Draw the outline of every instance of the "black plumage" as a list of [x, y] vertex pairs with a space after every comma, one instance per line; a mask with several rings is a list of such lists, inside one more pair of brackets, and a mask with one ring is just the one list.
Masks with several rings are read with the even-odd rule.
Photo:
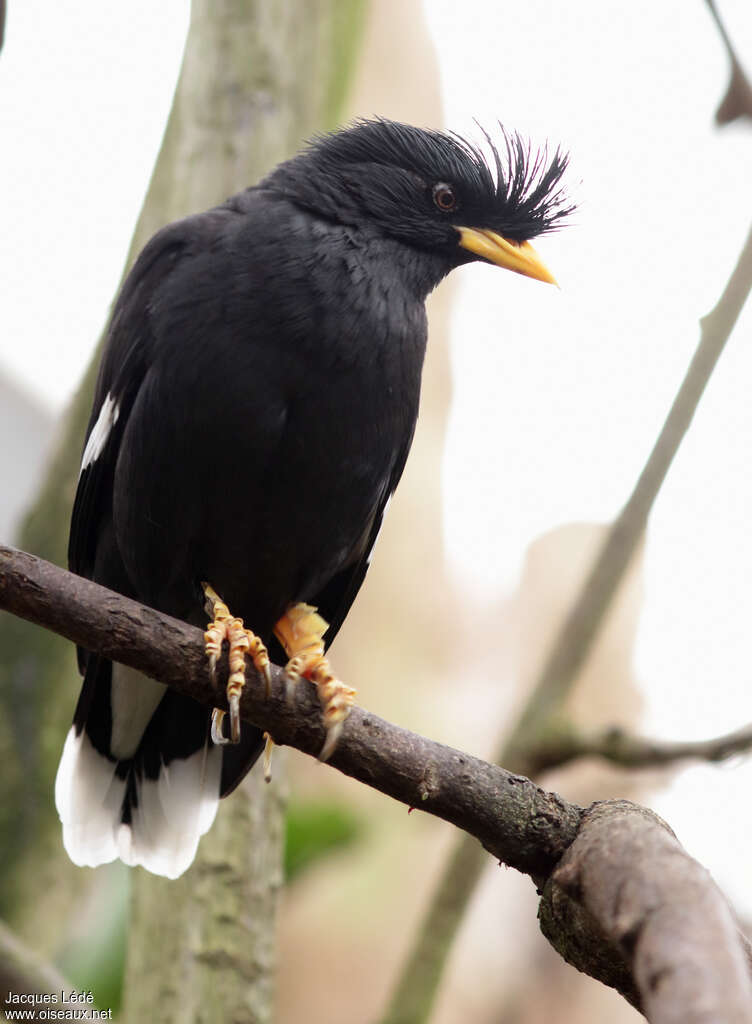
[[[535, 154], [515, 135], [503, 135], [501, 152], [487, 136], [491, 156], [456, 136], [375, 119], [314, 140], [302, 153], [276, 168], [262, 182], [211, 210], [169, 225], [156, 234], [137, 259], [114, 307], [96, 390], [72, 521], [69, 555], [72, 570], [198, 626], [206, 623], [201, 582], [207, 580], [280, 659], [272, 628], [291, 603], [310, 602], [330, 624], [326, 643], [335, 637], [362, 583], [384, 508], [401, 476], [415, 427], [426, 338], [425, 297], [452, 268], [479, 257], [544, 280], [552, 280], [530, 247], [517, 245], [556, 227], [570, 211], [560, 185], [567, 159]], [[56, 795], [68, 850], [78, 863], [97, 863], [117, 857], [174, 876], [191, 862], [200, 835], [211, 822], [218, 797], [232, 790], [262, 750], [260, 733], [245, 726], [239, 746], [214, 747], [207, 737], [208, 710], [97, 656], [79, 651], [84, 684], [58, 777]]]

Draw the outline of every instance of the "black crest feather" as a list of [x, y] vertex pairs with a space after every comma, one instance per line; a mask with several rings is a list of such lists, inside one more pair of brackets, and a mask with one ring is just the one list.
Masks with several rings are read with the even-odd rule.
[[506, 236], [522, 241], [559, 229], [576, 208], [574, 203], [569, 200], [562, 180], [569, 164], [569, 155], [557, 147], [549, 157], [548, 144], [535, 148], [517, 132], [508, 132], [499, 121], [500, 146], [483, 126], [479, 124], [494, 163], [493, 170], [489, 165], [487, 157], [478, 145], [467, 138], [452, 132], [450, 136], [479, 168], [483, 168], [489, 177], [489, 188], [493, 187], [498, 207], [506, 211], [514, 228], [506, 228]]
[[346, 130], [315, 137], [309, 145], [320, 159], [337, 163], [378, 164], [406, 168], [429, 183], [438, 180], [460, 183], [466, 187], [483, 223], [490, 217], [499, 231], [513, 240], [524, 241], [559, 228], [576, 207], [567, 196], [562, 180], [568, 165], [568, 155], [557, 147], [550, 155], [548, 145], [536, 149], [518, 133], [506, 131], [500, 122], [498, 140], [479, 124], [488, 152], [475, 142], [457, 133], [419, 128], [382, 118], [356, 121]]

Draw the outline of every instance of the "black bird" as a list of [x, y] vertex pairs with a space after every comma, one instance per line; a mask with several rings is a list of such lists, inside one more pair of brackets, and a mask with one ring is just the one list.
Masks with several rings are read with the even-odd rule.
[[[320, 137], [260, 182], [215, 208], [164, 227], [146, 246], [128, 276], [113, 310], [85, 444], [70, 534], [69, 561], [73, 571], [193, 624], [206, 625], [205, 606], [215, 613], [206, 648], [210, 656], [228, 638], [236, 669], [247, 647], [263, 672], [268, 644], [273, 658], [288, 656], [289, 677], [305, 674], [319, 685], [332, 746], [354, 693], [332, 677], [322, 651], [337, 633], [363, 581], [385, 507], [402, 474], [416, 423], [426, 335], [425, 297], [451, 269], [475, 259], [545, 281], [554, 281], [528, 242], [557, 226], [570, 211], [561, 184], [567, 157], [534, 152], [515, 135], [501, 134], [501, 149], [486, 135], [490, 157], [458, 136], [377, 119]], [[185, 871], [214, 816], [219, 798], [231, 792], [264, 749], [260, 731], [237, 721], [238, 674], [228, 688], [233, 744], [223, 740], [221, 716], [162, 686], [86, 650], [78, 650], [83, 686], [57, 775], [56, 798], [66, 848], [74, 863], [91, 866], [117, 858], [173, 878]], [[248, 634], [228, 608], [255, 631]]]

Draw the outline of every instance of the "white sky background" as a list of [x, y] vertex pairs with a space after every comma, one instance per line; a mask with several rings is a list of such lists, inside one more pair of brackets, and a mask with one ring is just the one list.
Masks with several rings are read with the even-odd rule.
[[[752, 222], [752, 128], [713, 129], [711, 117], [728, 81], [725, 55], [702, 0], [642, 0], [623, 4], [425, 0], [444, 75], [447, 126], [472, 133], [474, 116], [489, 127], [498, 119], [538, 140], [559, 142], [572, 153], [570, 180], [581, 207], [571, 227], [537, 246], [563, 286], [561, 291], [486, 267], [464, 268], [454, 316], [455, 403], [446, 468], [447, 545], [458, 575], [480, 595], [513, 589], [527, 543], [562, 521], [611, 519], [624, 501], [652, 445], [698, 340], [698, 319], [715, 304]], [[5, 48], [0, 56], [0, 195], [4, 198], [0, 244], [0, 365], [56, 409], [63, 409], [79, 380], [106, 316], [156, 153], [180, 63], [188, 11], [184, 0], [136, 0], [128, 5], [17, 0], [10, 4]], [[703, 737], [752, 720], [752, 400], [752, 308], [744, 312], [657, 504], [649, 530], [645, 603], [636, 663], [647, 694], [646, 730], [669, 737]], [[752, 877], [742, 878], [735, 852], [752, 844], [751, 767], [738, 770], [692, 769], [658, 803], [690, 850], [708, 864], [742, 909], [752, 914]], [[752, 6], [745, 0], [719, 4], [747, 70], [752, 70]], [[701, 792], [717, 803], [698, 820], [692, 804]]]

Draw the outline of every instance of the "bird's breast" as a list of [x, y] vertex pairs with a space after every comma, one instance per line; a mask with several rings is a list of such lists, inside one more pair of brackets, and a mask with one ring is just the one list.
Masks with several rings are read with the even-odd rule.
[[[116, 486], [116, 522], [119, 544], [137, 589], [147, 601], [173, 614], [188, 616], [188, 604], [195, 599], [196, 576], [211, 583], [236, 612], [263, 632], [291, 601], [310, 600], [336, 574], [359, 559], [380, 504], [393, 487], [409, 446], [417, 417], [426, 331], [424, 304], [412, 299], [391, 272], [369, 260], [369, 253], [340, 233], [324, 250], [301, 242], [298, 251], [232, 273], [220, 304], [213, 289], [198, 290], [194, 309], [190, 289], [181, 293], [182, 306], [168, 304], [155, 330], [155, 358], [127, 426], [118, 463]], [[142, 566], [148, 566], [149, 591], [140, 578]]]

